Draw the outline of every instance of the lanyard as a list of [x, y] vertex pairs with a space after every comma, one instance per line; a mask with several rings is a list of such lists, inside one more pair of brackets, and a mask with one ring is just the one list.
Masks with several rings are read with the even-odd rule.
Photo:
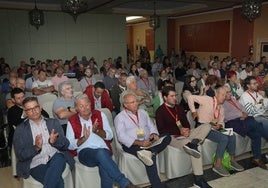
[[128, 116], [133, 123], [138, 127], [140, 127], [139, 124], [139, 119], [138, 112], [135, 114], [137, 118], [137, 122], [125, 111]]
[[233, 106], [240, 111], [242, 110], [237, 106], [237, 105], [231, 98], [228, 102]]
[[91, 80], [90, 83], [88, 81], [86, 76], [85, 79], [88, 85], [92, 84]]
[[258, 100], [256, 100], [258, 96], [257, 92], [256, 95], [256, 99], [248, 90], [247, 92], [254, 101], [256, 105], [257, 101]]
[[[213, 101], [213, 107], [214, 115], [214, 119], [218, 119], [220, 113], [220, 109], [216, 103], [216, 99], [214, 96]], [[216, 113], [215, 114], [217, 107], [218, 109], [217, 116]]]
[[141, 79], [144, 83], [147, 89], [150, 89], [150, 83], [148, 79], [148, 84], [146, 83], [144, 79]]
[[178, 120], [178, 112], [176, 106], [175, 107], [176, 114], [174, 115], [166, 104], [164, 102], [164, 105], [167, 110], [172, 117], [174, 120], [175, 118], [176, 123]]

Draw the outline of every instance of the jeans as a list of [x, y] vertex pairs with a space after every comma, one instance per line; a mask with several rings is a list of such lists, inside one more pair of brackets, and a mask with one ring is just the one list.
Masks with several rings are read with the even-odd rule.
[[261, 136], [267, 140], [268, 140], [268, 118], [261, 116], [257, 116], [255, 117], [254, 117], [257, 122], [262, 123], [262, 126], [260, 128]]
[[101, 179], [101, 187], [104, 188], [112, 188], [113, 181], [114, 181], [120, 184], [120, 187], [125, 188], [130, 182], [119, 170], [116, 164], [112, 159], [110, 153], [111, 152], [107, 149], [101, 148], [98, 149], [87, 148], [83, 149], [79, 152], [78, 157], [79, 161], [84, 165], [89, 167], [93, 167], [98, 166]]
[[[145, 166], [148, 177], [149, 180], [152, 186], [152, 188], [160, 188], [161, 186], [161, 182], [159, 177], [158, 174], [156, 162], [156, 155], [154, 155], [152, 156], [153, 164], [152, 166]], [[156, 154], [159, 153], [167, 147], [171, 141], [171, 137], [168, 135], [160, 135], [160, 137], [165, 136], [167, 136], [163, 139], [162, 143], [149, 149], [151, 152]], [[137, 157], [137, 151], [143, 150], [139, 147], [141, 146], [133, 145], [130, 147], [129, 148], [124, 145], [122, 145], [122, 147], [124, 151], [133, 155]]]
[[66, 166], [66, 160], [63, 154], [61, 153], [56, 153], [48, 162], [47, 164], [42, 164], [30, 170], [30, 175], [35, 179], [41, 183], [42, 183], [44, 188], [64, 188], [64, 182], [62, 176], [62, 174]]
[[262, 124], [256, 121], [255, 121], [254, 117], [250, 116], [249, 116], [244, 120], [240, 120], [240, 118], [237, 118], [226, 122], [225, 127], [229, 128], [233, 128], [235, 132], [242, 136], [248, 135], [247, 136], [251, 139], [252, 143], [251, 144], [253, 156], [256, 159], [261, 159], [261, 132], [263, 128]]
[[224, 154], [224, 151], [227, 150], [227, 152], [231, 155], [229, 156], [233, 156], [235, 155], [236, 139], [235, 135], [229, 136], [225, 135], [218, 131], [212, 130], [211, 130], [207, 137], [210, 140], [217, 143], [216, 156], [216, 158], [218, 158], [222, 159]]

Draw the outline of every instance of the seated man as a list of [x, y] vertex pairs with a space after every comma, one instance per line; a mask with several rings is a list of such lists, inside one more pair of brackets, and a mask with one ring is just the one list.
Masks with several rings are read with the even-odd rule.
[[93, 167], [98, 166], [101, 179], [101, 187], [106, 188], [112, 188], [113, 181], [119, 183], [120, 187], [124, 188], [128, 188], [135, 187], [119, 170], [116, 164], [113, 160], [111, 156], [111, 150], [110, 141], [113, 137], [112, 131], [109, 125], [107, 117], [101, 112], [97, 110], [91, 110], [91, 105], [87, 95], [83, 94], [77, 96], [75, 101], [75, 105], [78, 113], [72, 116], [69, 120], [67, 126], [67, 130], [66, 137], [70, 140], [70, 144], [69, 149], [74, 150], [73, 153], [75, 155], [77, 149], [78, 157], [79, 161], [84, 165], [89, 167]]
[[[243, 171], [245, 169], [235, 161], [234, 154], [235, 156], [236, 139], [235, 135], [229, 136], [222, 134], [219, 130], [223, 127], [224, 123], [224, 111], [222, 105], [225, 100], [226, 91], [225, 87], [221, 87], [217, 89], [214, 97], [204, 96], [190, 95], [188, 98], [188, 104], [193, 117], [194, 118], [198, 117], [198, 125], [200, 126], [207, 125], [208, 123], [212, 125], [212, 129], [208, 135], [207, 138], [212, 141], [217, 143], [216, 160], [213, 167], [213, 171], [217, 173], [222, 176], [230, 176], [230, 173], [222, 165], [222, 160], [225, 149], [230, 154], [231, 158], [231, 167], [235, 170], [239, 171]], [[199, 103], [199, 109], [196, 111], [194, 103]]]
[[60, 97], [55, 100], [53, 104], [53, 108], [52, 109], [54, 118], [58, 119], [60, 123], [60, 124], [63, 128], [65, 135], [66, 133], [66, 129], [68, 120], [72, 115], [76, 114], [76, 111], [74, 103], [75, 100], [73, 96], [73, 88], [72, 84], [67, 81], [66, 81], [59, 84], [59, 90], [58, 92]]
[[55, 71], [56, 75], [53, 77], [52, 77], [51, 81], [56, 91], [58, 91], [59, 84], [63, 82], [68, 81], [68, 78], [67, 77], [63, 75], [63, 71], [64, 71], [62, 67], [58, 67], [58, 69], [57, 67]]
[[153, 80], [149, 80], [148, 77], [148, 72], [144, 69], [143, 69], [139, 71], [140, 78], [137, 82], [137, 84], [138, 88], [144, 91], [149, 94], [153, 99], [155, 96], [156, 87], [154, 82]]
[[120, 111], [120, 105], [121, 107], [120, 100], [120, 94], [124, 91], [126, 90], [126, 84], [127, 74], [125, 73], [121, 73], [119, 79], [118, 78], [118, 83], [111, 88], [110, 93], [112, 101], [114, 105], [114, 111], [117, 115]]
[[[199, 151], [198, 150], [198, 145], [203, 141], [210, 131], [211, 127], [209, 124], [204, 124], [204, 126], [191, 130], [183, 108], [182, 106], [176, 104], [176, 92], [174, 87], [170, 86], [167, 86], [162, 89], [162, 94], [164, 99], [164, 103], [157, 109], [156, 114], [156, 123], [158, 130], [160, 134], [167, 134], [172, 135], [170, 146], [178, 148], [183, 150], [191, 156], [191, 159], [194, 176], [194, 185], [203, 188], [212, 188], [207, 183], [203, 177], [202, 159]], [[183, 138], [181, 139], [177, 139], [178, 136]]]
[[41, 70], [43, 69], [39, 70], [38, 75], [38, 80], [34, 81], [32, 87], [33, 91], [32, 89], [34, 95], [41, 95], [46, 93], [50, 93], [54, 91], [54, 87], [51, 81], [52, 80], [46, 80], [46, 74], [45, 70]]
[[262, 124], [255, 121], [254, 117], [250, 116], [248, 116], [246, 111], [244, 107], [234, 98], [232, 98], [232, 95], [231, 90], [227, 85], [226, 87], [226, 99], [223, 105], [224, 111], [225, 127], [228, 128], [233, 128], [234, 131], [238, 134], [244, 137], [247, 135], [248, 137], [252, 139], [252, 148], [253, 158], [252, 162], [260, 167], [260, 168], [267, 169], [267, 167], [263, 161], [261, 159], [261, 136], [265, 132]]
[[66, 150], [68, 149], [69, 143], [67, 139], [64, 135], [63, 131], [57, 120], [44, 118], [41, 114], [41, 108], [36, 97], [29, 97], [23, 100], [23, 105], [24, 111], [28, 118], [28, 119], [18, 126], [17, 127], [14, 136], [14, 147], [16, 156], [18, 160], [17, 163], [17, 176], [24, 178], [28, 178], [30, 174], [34, 179], [42, 183], [45, 188], [57, 188], [64, 188], [64, 182], [62, 176], [64, 170], [66, 165], [66, 160], [72, 168], [74, 165], [74, 161]]
[[170, 143], [171, 139], [169, 135], [160, 135], [165, 137], [161, 144], [157, 145], [146, 150], [141, 149], [141, 147], [146, 147], [151, 145], [154, 140], [158, 140], [160, 136], [155, 126], [152, 121], [149, 117], [147, 113], [142, 109], [138, 109], [138, 104], [137, 97], [133, 94], [126, 94], [123, 98], [123, 102], [124, 110], [119, 113], [115, 119], [115, 126], [119, 141], [122, 145], [123, 150], [139, 158], [145, 165], [148, 177], [153, 188], [161, 187], [161, 182], [158, 173], [156, 163], [156, 155], [164, 149]]
[[248, 76], [244, 81], [245, 91], [241, 96], [239, 102], [243, 105], [249, 116], [253, 116], [257, 122], [262, 123], [265, 132], [268, 132], [268, 118], [267, 114], [268, 102], [267, 98], [263, 98], [258, 92], [258, 84], [256, 78], [253, 76]]
[[109, 90], [113, 87], [112, 86], [117, 84], [118, 80], [116, 77], [115, 79], [115, 75], [116, 71], [114, 68], [110, 68], [108, 71], [107, 75], [104, 77], [103, 82], [105, 86], [106, 89]]
[[[12, 145], [12, 143], [14, 131], [14, 126], [16, 127], [24, 121], [26, 117], [26, 114], [23, 113], [23, 107], [22, 103], [25, 98], [25, 95], [23, 90], [19, 88], [15, 88], [11, 91], [11, 95], [12, 101], [14, 104], [11, 108], [8, 109], [7, 117], [10, 130], [9, 134], [8, 141], [10, 148]], [[46, 118], [49, 118], [49, 116], [47, 112], [42, 109], [41, 112], [42, 116]]]
[[102, 108], [107, 108], [112, 112], [113, 110], [113, 106], [112, 101], [107, 90], [106, 90], [104, 85], [103, 82], [98, 82], [93, 86], [94, 85], [89, 85], [84, 92], [88, 97], [90, 101], [91, 105], [91, 109], [93, 110], [94, 109], [100, 110]]

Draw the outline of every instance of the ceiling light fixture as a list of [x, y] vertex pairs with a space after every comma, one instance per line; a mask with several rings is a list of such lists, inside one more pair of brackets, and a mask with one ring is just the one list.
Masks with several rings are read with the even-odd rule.
[[251, 22], [261, 14], [262, 1], [260, 0], [245, 0], [242, 5], [242, 15], [247, 19], [248, 19], [249, 22]]
[[149, 25], [152, 29], [153, 28], [154, 31], [158, 28], [160, 27], [160, 19], [158, 15], [156, 13], [156, 1], [154, 1], [154, 13], [151, 17], [150, 15]]
[[62, 11], [70, 14], [73, 18], [76, 23], [77, 18], [79, 14], [84, 13], [88, 11], [88, 6], [87, 2], [86, 2], [83, 0], [65, 0], [62, 5]]
[[36, 27], [37, 30], [40, 29], [38, 28], [44, 24], [44, 15], [43, 11], [37, 8], [36, 4], [36, 0], [35, 1], [35, 8], [30, 11], [29, 12], [29, 16], [30, 24]]

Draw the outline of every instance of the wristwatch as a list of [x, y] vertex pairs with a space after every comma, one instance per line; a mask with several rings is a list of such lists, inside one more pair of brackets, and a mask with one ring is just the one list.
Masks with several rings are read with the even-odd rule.
[[69, 105], [67, 108], [70, 113], [71, 111], [71, 107]]

